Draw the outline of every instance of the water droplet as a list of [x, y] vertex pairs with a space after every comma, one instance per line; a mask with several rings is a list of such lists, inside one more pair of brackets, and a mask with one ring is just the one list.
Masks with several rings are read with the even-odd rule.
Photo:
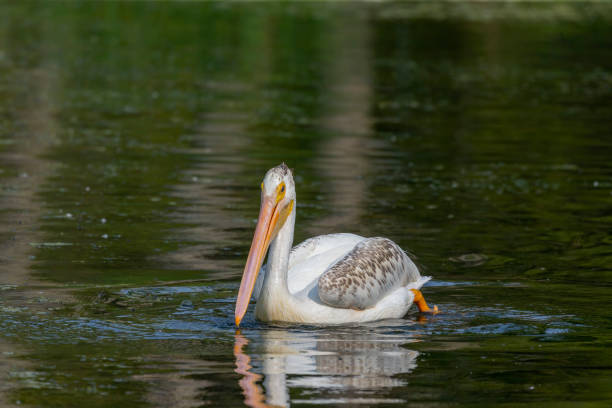
[[104, 239], [108, 239], [108, 234], [103, 234], [101, 237]]

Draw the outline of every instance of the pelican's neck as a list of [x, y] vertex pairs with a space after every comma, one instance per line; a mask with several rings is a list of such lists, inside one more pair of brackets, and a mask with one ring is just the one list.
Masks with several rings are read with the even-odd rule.
[[295, 222], [296, 206], [294, 202], [293, 210], [280, 230], [275, 239], [271, 242], [268, 254], [268, 261], [266, 274], [262, 290], [262, 297], [267, 298], [271, 296], [275, 298], [278, 296], [289, 295], [287, 280], [288, 265], [290, 252], [292, 248]]

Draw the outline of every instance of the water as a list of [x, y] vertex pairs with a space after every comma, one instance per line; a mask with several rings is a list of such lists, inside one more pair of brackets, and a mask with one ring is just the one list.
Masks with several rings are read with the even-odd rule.
[[[356, 405], [365, 406], [609, 406], [612, 396], [611, 311], [612, 257], [612, 7], [602, 3], [522, 4], [501, 3], [263, 4], [119, 2], [13, 2], [0, 4], [0, 333], [0, 403], [5, 406], [93, 407], [124, 406]], [[265, 170], [284, 161], [295, 170], [298, 197], [296, 243], [312, 235], [343, 231], [391, 238], [416, 256], [423, 273], [435, 277], [423, 291], [444, 313], [344, 327], [269, 325], [255, 321], [250, 310], [239, 332], [233, 325], [234, 301], [259, 207], [259, 186]]]

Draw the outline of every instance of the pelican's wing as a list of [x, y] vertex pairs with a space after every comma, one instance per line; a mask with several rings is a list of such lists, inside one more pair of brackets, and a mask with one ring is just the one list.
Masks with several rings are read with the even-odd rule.
[[[288, 268], [288, 283], [290, 292], [294, 293], [298, 292], [314, 281], [334, 263], [341, 258], [360, 242], [367, 239], [358, 235], [347, 233], [337, 233], [335, 234], [321, 235], [310, 238], [293, 247], [290, 253]], [[257, 300], [261, 291], [267, 270], [267, 263], [261, 269], [256, 281], [252, 297]]]
[[319, 299], [330, 306], [341, 308], [365, 309], [374, 305], [388, 294], [398, 288], [419, 281], [421, 277], [416, 266], [399, 246], [387, 238], [369, 238], [358, 243], [351, 251], [327, 269], [318, 282], [318, 289]]
[[306, 261], [310, 258], [323, 253], [341, 247], [354, 246], [367, 238], [358, 235], [347, 233], [337, 233], [335, 234], [320, 235], [308, 239], [293, 247], [290, 254], [288, 269], [291, 270], [293, 266], [302, 262]]
[[289, 292], [295, 294], [310, 286], [315, 285], [321, 276], [326, 270], [349, 252], [360, 242], [367, 239], [357, 235], [345, 233], [333, 234], [317, 236], [309, 239], [294, 247], [290, 255], [287, 281]]

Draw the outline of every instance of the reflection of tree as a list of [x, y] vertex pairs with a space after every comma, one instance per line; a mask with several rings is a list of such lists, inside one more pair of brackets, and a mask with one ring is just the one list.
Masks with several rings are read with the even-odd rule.
[[324, 140], [318, 147], [315, 157], [315, 165], [326, 186], [325, 191], [329, 199], [330, 214], [313, 222], [309, 229], [313, 235], [338, 231], [358, 225], [359, 218], [362, 213], [367, 194], [367, 187], [365, 179], [369, 169], [368, 148], [371, 123], [370, 112], [372, 95], [371, 84], [371, 57], [369, 20], [361, 16], [352, 20], [351, 25], [340, 24], [331, 33], [330, 52], [336, 57], [329, 60], [326, 74], [329, 85], [328, 106], [322, 118], [322, 127], [334, 136]]
[[248, 406], [261, 406], [264, 396], [260, 387], [255, 383], [263, 378], [254, 372], [257, 368], [251, 367], [261, 367], [266, 394], [265, 399], [266, 403], [275, 405], [286, 406], [290, 404], [290, 389], [312, 389], [324, 396], [326, 392], [334, 393], [341, 389], [343, 402], [349, 403], [365, 396], [370, 396], [369, 400], [381, 402], [389, 401], [379, 394], [381, 389], [402, 386], [406, 382], [394, 377], [398, 374], [410, 372], [415, 369], [418, 352], [404, 348], [401, 344], [411, 340], [404, 337], [367, 332], [337, 329], [318, 333], [283, 330], [266, 330], [262, 335], [261, 355], [255, 356], [254, 363], [242, 350], [247, 341], [242, 335], [237, 335], [234, 350], [238, 372], [244, 376], [240, 381]]
[[[0, 246], [2, 257], [2, 268], [0, 272], [2, 283], [17, 284], [32, 283], [32, 277], [28, 276], [31, 262], [28, 255], [32, 250], [31, 242], [36, 242], [39, 235], [37, 223], [42, 212], [40, 201], [35, 198], [42, 186], [54, 172], [55, 166], [48, 160], [42, 158], [55, 143], [58, 125], [53, 113], [53, 106], [57, 105], [57, 73], [50, 62], [44, 56], [49, 45], [44, 26], [28, 28], [28, 34], [36, 37], [36, 46], [28, 49], [31, 58], [38, 62], [30, 69], [0, 71], [3, 78], [0, 87], [3, 91], [0, 101], [0, 116], [9, 116], [14, 129], [10, 132], [13, 138], [10, 150], [0, 152], [0, 162], [14, 173], [15, 177], [4, 182], [11, 188], [5, 188], [0, 198], [0, 207], [5, 210], [0, 225], [0, 234], [12, 234], [14, 239], [3, 240]], [[0, 35], [0, 49], [8, 50], [8, 58], [17, 60], [23, 51], [21, 42], [14, 40], [23, 36], [23, 27], [9, 19], [9, 23], [2, 26], [3, 31]], [[23, 88], [21, 84], [27, 84], [27, 88]]]
[[[197, 146], [190, 151], [199, 153], [201, 159], [185, 172], [189, 182], [174, 186], [173, 194], [190, 204], [188, 208], [181, 209], [175, 214], [176, 219], [188, 223], [190, 227], [174, 232], [184, 240], [188, 240], [198, 243], [164, 255], [164, 262], [170, 262], [175, 267], [210, 271], [217, 278], [228, 278], [222, 271], [230, 270], [233, 277], [238, 265], [243, 262], [218, 252], [220, 248], [228, 248], [234, 246], [239, 232], [246, 240], [250, 230], [241, 228], [245, 225], [244, 218], [236, 216], [235, 209], [243, 199], [234, 193], [233, 187], [241, 180], [244, 172], [243, 161], [231, 159], [237, 156], [235, 152], [248, 149], [249, 141], [244, 135], [245, 131], [244, 127], [245, 115], [237, 113], [226, 113], [218, 106], [218, 113], [214, 107], [202, 117], [198, 132], [193, 138]], [[243, 90], [238, 83], [224, 84], [216, 83], [216, 87], [224, 86], [226, 91], [239, 91]], [[256, 202], [256, 195], [251, 199]], [[253, 183], [254, 189], [258, 185]]]
[[[51, 287], [54, 285], [35, 279], [31, 273], [32, 259], [30, 255], [33, 249], [30, 243], [40, 241], [39, 221], [43, 211], [43, 206], [37, 196], [45, 183], [52, 177], [57, 166], [49, 160], [43, 158], [57, 141], [58, 124], [54, 114], [54, 108], [58, 103], [57, 93], [58, 83], [57, 73], [53, 65], [44, 57], [50, 42], [45, 29], [49, 27], [45, 24], [28, 26], [26, 35], [34, 37], [33, 46], [28, 47], [29, 58], [37, 62], [23, 69], [14, 69], [0, 65], [0, 140], [7, 142], [0, 150], [0, 163], [3, 169], [8, 169], [15, 176], [2, 179], [0, 230], [0, 282], [4, 285], [16, 285], [21, 287], [19, 293], [7, 296], [6, 291], [2, 296], [3, 305], [14, 303], [20, 306], [34, 298], [43, 295], [51, 300], [66, 301], [72, 297], [65, 291]], [[13, 406], [6, 396], [16, 384], [12, 381], [5, 381], [15, 374], [33, 368], [31, 363], [13, 358], [12, 354], [22, 354], [23, 344], [16, 345], [10, 340], [0, 339], [0, 373], [0, 406]], [[23, 51], [24, 28], [21, 21], [4, 18], [0, 30], [0, 61], [5, 57], [11, 60], [19, 60]], [[51, 305], [47, 301], [43, 306], [45, 311]], [[5, 127], [5, 121], [12, 125]]]

